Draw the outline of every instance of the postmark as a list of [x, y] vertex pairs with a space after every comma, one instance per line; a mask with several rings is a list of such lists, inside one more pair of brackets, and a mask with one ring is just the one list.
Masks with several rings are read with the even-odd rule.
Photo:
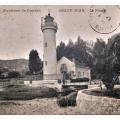
[[102, 34], [108, 34], [113, 32], [117, 30], [120, 25], [120, 21], [119, 18], [120, 14], [120, 10], [115, 6], [100, 5], [98, 6], [99, 5], [95, 6], [93, 4], [90, 8], [89, 13], [89, 17], [88, 22], [91, 28], [96, 32]]

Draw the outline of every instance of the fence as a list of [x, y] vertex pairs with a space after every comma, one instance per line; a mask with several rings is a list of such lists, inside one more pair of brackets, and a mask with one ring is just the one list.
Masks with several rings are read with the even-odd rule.
[[24, 84], [24, 81], [22, 80], [17, 81], [19, 80], [11, 80], [9, 81], [0, 81], [0, 86], [4, 86], [2, 87], [12, 85], [17, 85]]

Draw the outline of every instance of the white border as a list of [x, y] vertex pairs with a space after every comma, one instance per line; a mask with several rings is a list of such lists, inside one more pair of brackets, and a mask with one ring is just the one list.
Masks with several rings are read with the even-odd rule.
[[33, 115], [35, 116], [31, 115], [16, 115], [18, 116], [12, 115], [8, 115], [6, 116], [2, 116], [2, 119], [0, 120], [17, 120], [15, 119], [20, 120], [37, 120], [35, 119], [40, 120], [119, 120], [120, 118], [119, 119], [120, 116], [118, 115], [104, 115], [106, 116], [102, 115], [49, 115], [51, 116], [47, 115]]
[[81, 5], [79, 4], [84, 5], [119, 5], [120, 3], [120, 1], [118, 0], [0, 0], [0, 4], [3, 5]]

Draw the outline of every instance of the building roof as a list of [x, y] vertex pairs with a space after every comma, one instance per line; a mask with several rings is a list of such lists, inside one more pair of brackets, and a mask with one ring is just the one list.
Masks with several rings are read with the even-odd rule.
[[81, 63], [73, 58], [73, 60], [68, 59], [67, 57], [63, 56], [58, 62], [58, 63], [63, 59], [67, 59], [65, 60], [72, 62], [70, 63], [76, 64], [74, 65], [78, 68], [88, 68], [86, 69], [90, 68], [84, 64], [86, 63], [81, 62]]
[[62, 57], [61, 58], [58, 62], [58, 63], [63, 59], [64, 59], [72, 63], [73, 64], [75, 63], [66, 57], [64, 56]]

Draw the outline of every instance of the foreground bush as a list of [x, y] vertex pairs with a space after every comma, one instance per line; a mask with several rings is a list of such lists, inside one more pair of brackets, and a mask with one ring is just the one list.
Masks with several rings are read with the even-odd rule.
[[66, 96], [59, 96], [57, 102], [57, 104], [61, 107], [74, 106], [76, 105], [76, 102], [77, 92], [73, 92], [68, 95]]
[[19, 72], [17, 71], [12, 71], [8, 73], [8, 78], [17, 78], [21, 76]]
[[36, 98], [47, 98], [56, 97], [58, 94], [56, 89], [47, 87], [36, 87], [38, 88], [27, 87], [24, 85], [11, 85], [7, 87], [5, 91], [0, 91], [0, 99], [5, 100], [30, 100]]
[[63, 96], [69, 95], [71, 93], [76, 91], [76, 89], [72, 87], [68, 87], [64, 88], [63, 86], [61, 94]]

